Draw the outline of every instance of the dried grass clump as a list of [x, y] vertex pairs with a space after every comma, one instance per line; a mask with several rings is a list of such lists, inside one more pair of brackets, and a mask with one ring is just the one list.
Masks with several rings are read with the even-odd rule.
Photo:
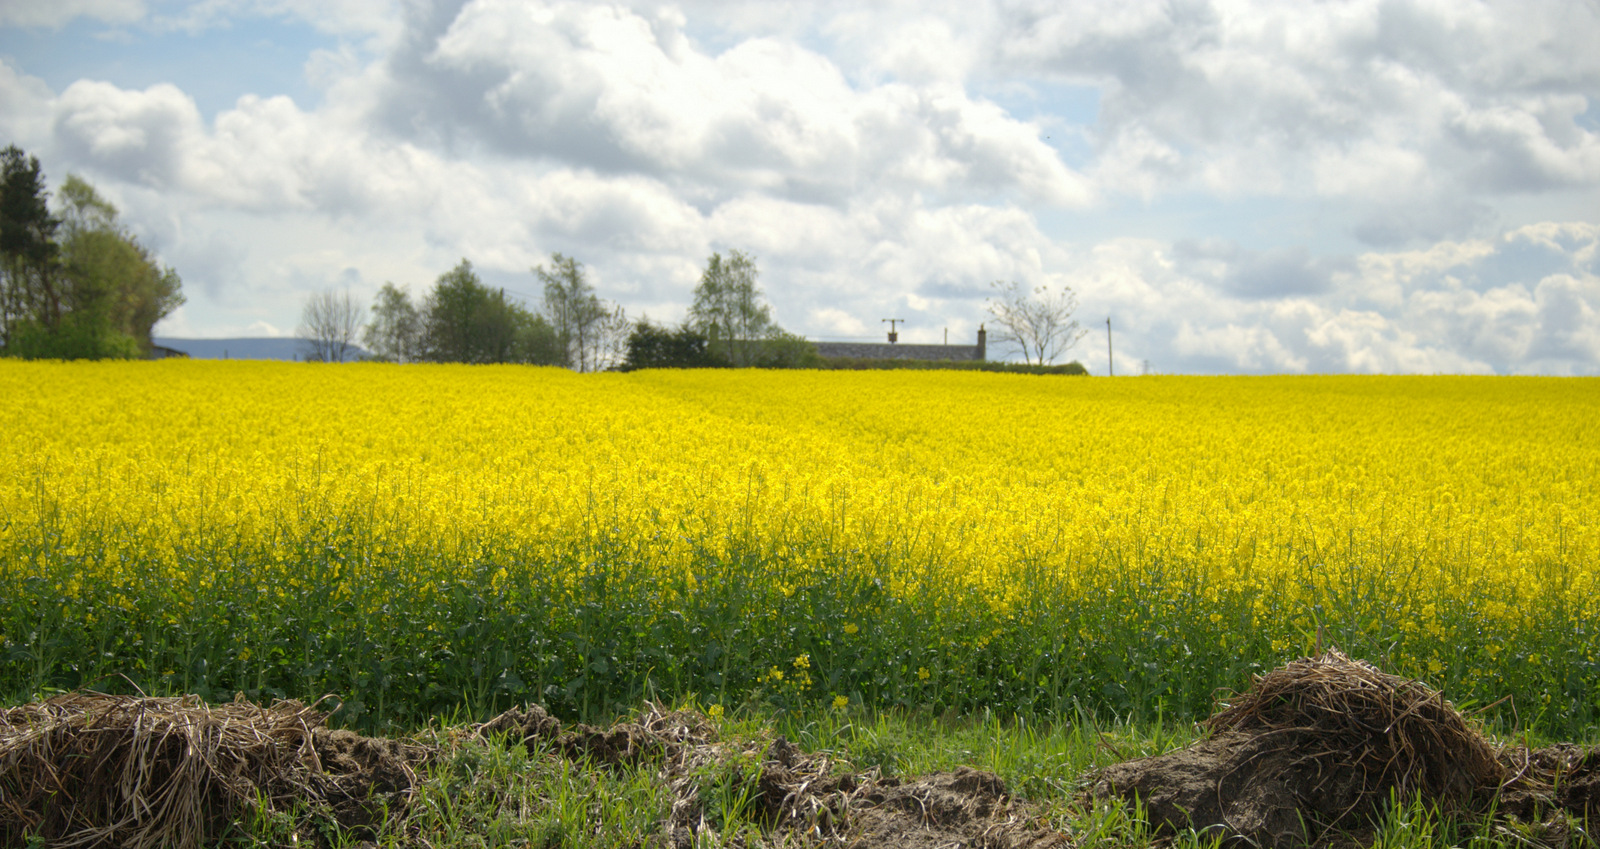
[[313, 744], [313, 731], [327, 715], [297, 701], [280, 701], [267, 708], [239, 699], [229, 704], [207, 705], [197, 697], [159, 698], [72, 693], [0, 712], [0, 845], [23, 845], [26, 834], [45, 839], [53, 846], [175, 847], [189, 849], [214, 841], [237, 816], [263, 805], [274, 809], [311, 795], [307, 780], [321, 769]]
[[1455, 807], [1497, 790], [1505, 775], [1492, 747], [1440, 693], [1417, 681], [1389, 674], [1333, 649], [1317, 657], [1301, 659], [1254, 679], [1253, 687], [1204, 723], [1213, 737], [1229, 730], [1254, 734], [1288, 734], [1294, 737], [1305, 761], [1315, 763], [1324, 774], [1353, 774], [1361, 781], [1360, 795], [1416, 794]]
[[[716, 811], [708, 811], [704, 793], [710, 786], [736, 782], [752, 805], [751, 812], [772, 845], [849, 846], [864, 849], [930, 849], [960, 845], [1030, 849], [1059, 849], [1069, 844], [1065, 837], [1039, 827], [1030, 808], [1009, 798], [999, 777], [965, 768], [908, 781], [882, 776], [876, 767], [859, 773], [826, 752], [808, 753], [783, 737], [721, 740], [714, 722], [694, 711], [670, 711], [648, 701], [638, 718], [603, 728], [580, 724], [569, 731], [537, 705], [513, 709], [476, 728], [478, 738], [501, 737], [543, 757], [560, 757], [595, 768], [651, 767], [668, 788], [673, 803], [661, 836], [667, 849], [686, 849], [725, 841]], [[744, 836], [735, 836], [729, 845], [743, 845]]]

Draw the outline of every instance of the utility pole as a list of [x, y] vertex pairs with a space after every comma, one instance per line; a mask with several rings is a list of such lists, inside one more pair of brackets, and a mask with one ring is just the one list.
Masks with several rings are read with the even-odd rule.
[[1114, 376], [1114, 362], [1112, 352], [1112, 336], [1111, 319], [1108, 317], [1106, 321], [1107, 327], [1108, 359], [1108, 376]]
[[882, 322], [887, 322], [892, 325], [888, 334], [888, 342], [892, 344], [896, 343], [898, 336], [896, 328], [898, 323], [904, 323], [906, 320], [902, 318], [887, 318], [879, 320]]

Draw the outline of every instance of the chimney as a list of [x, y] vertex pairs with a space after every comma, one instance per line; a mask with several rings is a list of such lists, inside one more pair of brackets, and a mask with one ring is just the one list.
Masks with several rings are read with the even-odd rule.
[[977, 336], [976, 355], [975, 359], [979, 361], [986, 361], [986, 331], [984, 325], [980, 324]]

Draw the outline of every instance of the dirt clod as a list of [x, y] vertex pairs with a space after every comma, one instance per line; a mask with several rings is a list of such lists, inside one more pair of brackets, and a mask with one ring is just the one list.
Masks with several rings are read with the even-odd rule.
[[417, 781], [415, 766], [426, 761], [432, 753], [424, 747], [392, 739], [364, 737], [349, 731], [315, 728], [312, 735], [312, 747], [322, 768], [310, 774], [309, 783], [333, 814], [334, 819], [345, 829], [379, 826], [391, 812], [404, 810]]
[[403, 813], [415, 784], [414, 768], [432, 755], [425, 747], [326, 729], [324, 712], [293, 700], [262, 707], [240, 698], [213, 706], [196, 697], [154, 698], [79, 692], [0, 711], [0, 845], [21, 845], [26, 834], [52, 845], [141, 847], [196, 847], [214, 842], [238, 820], [299, 810], [303, 820], [289, 827], [311, 834], [321, 833], [314, 820], [331, 821], [354, 836], [385, 814]]
[[1597, 754], [1571, 747], [1529, 753], [1495, 749], [1441, 694], [1416, 681], [1388, 674], [1333, 650], [1317, 657], [1300, 659], [1256, 679], [1249, 692], [1237, 694], [1204, 724], [1209, 736], [1182, 750], [1108, 766], [1094, 775], [1086, 796], [1142, 803], [1157, 833], [1170, 834], [1187, 829], [1221, 836], [1228, 843], [1260, 849], [1339, 846], [1366, 842], [1393, 800], [1419, 799], [1441, 813], [1480, 815], [1494, 810], [1499, 817], [1527, 819], [1550, 815], [1585, 817], [1595, 811]]
[[1003, 780], [990, 773], [963, 767], [952, 773], [938, 773], [905, 783], [886, 778], [860, 795], [861, 803], [852, 810], [850, 846], [897, 847], [917, 849], [954, 846], [1000, 849], [1041, 849], [1070, 846], [1068, 838], [1029, 821], [1029, 807], [1009, 798]]

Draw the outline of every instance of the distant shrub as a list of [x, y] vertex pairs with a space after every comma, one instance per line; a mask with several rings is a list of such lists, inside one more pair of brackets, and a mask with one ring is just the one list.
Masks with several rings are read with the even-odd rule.
[[63, 316], [58, 327], [52, 330], [35, 321], [25, 321], [16, 328], [9, 346], [4, 349], [4, 355], [27, 359], [140, 359], [144, 353], [136, 339], [92, 315], [75, 312]]
[[686, 325], [673, 329], [653, 324], [646, 319], [636, 324], [627, 341], [627, 356], [620, 370], [627, 371], [648, 368], [717, 368], [728, 366], [727, 360], [711, 350], [706, 335]]

